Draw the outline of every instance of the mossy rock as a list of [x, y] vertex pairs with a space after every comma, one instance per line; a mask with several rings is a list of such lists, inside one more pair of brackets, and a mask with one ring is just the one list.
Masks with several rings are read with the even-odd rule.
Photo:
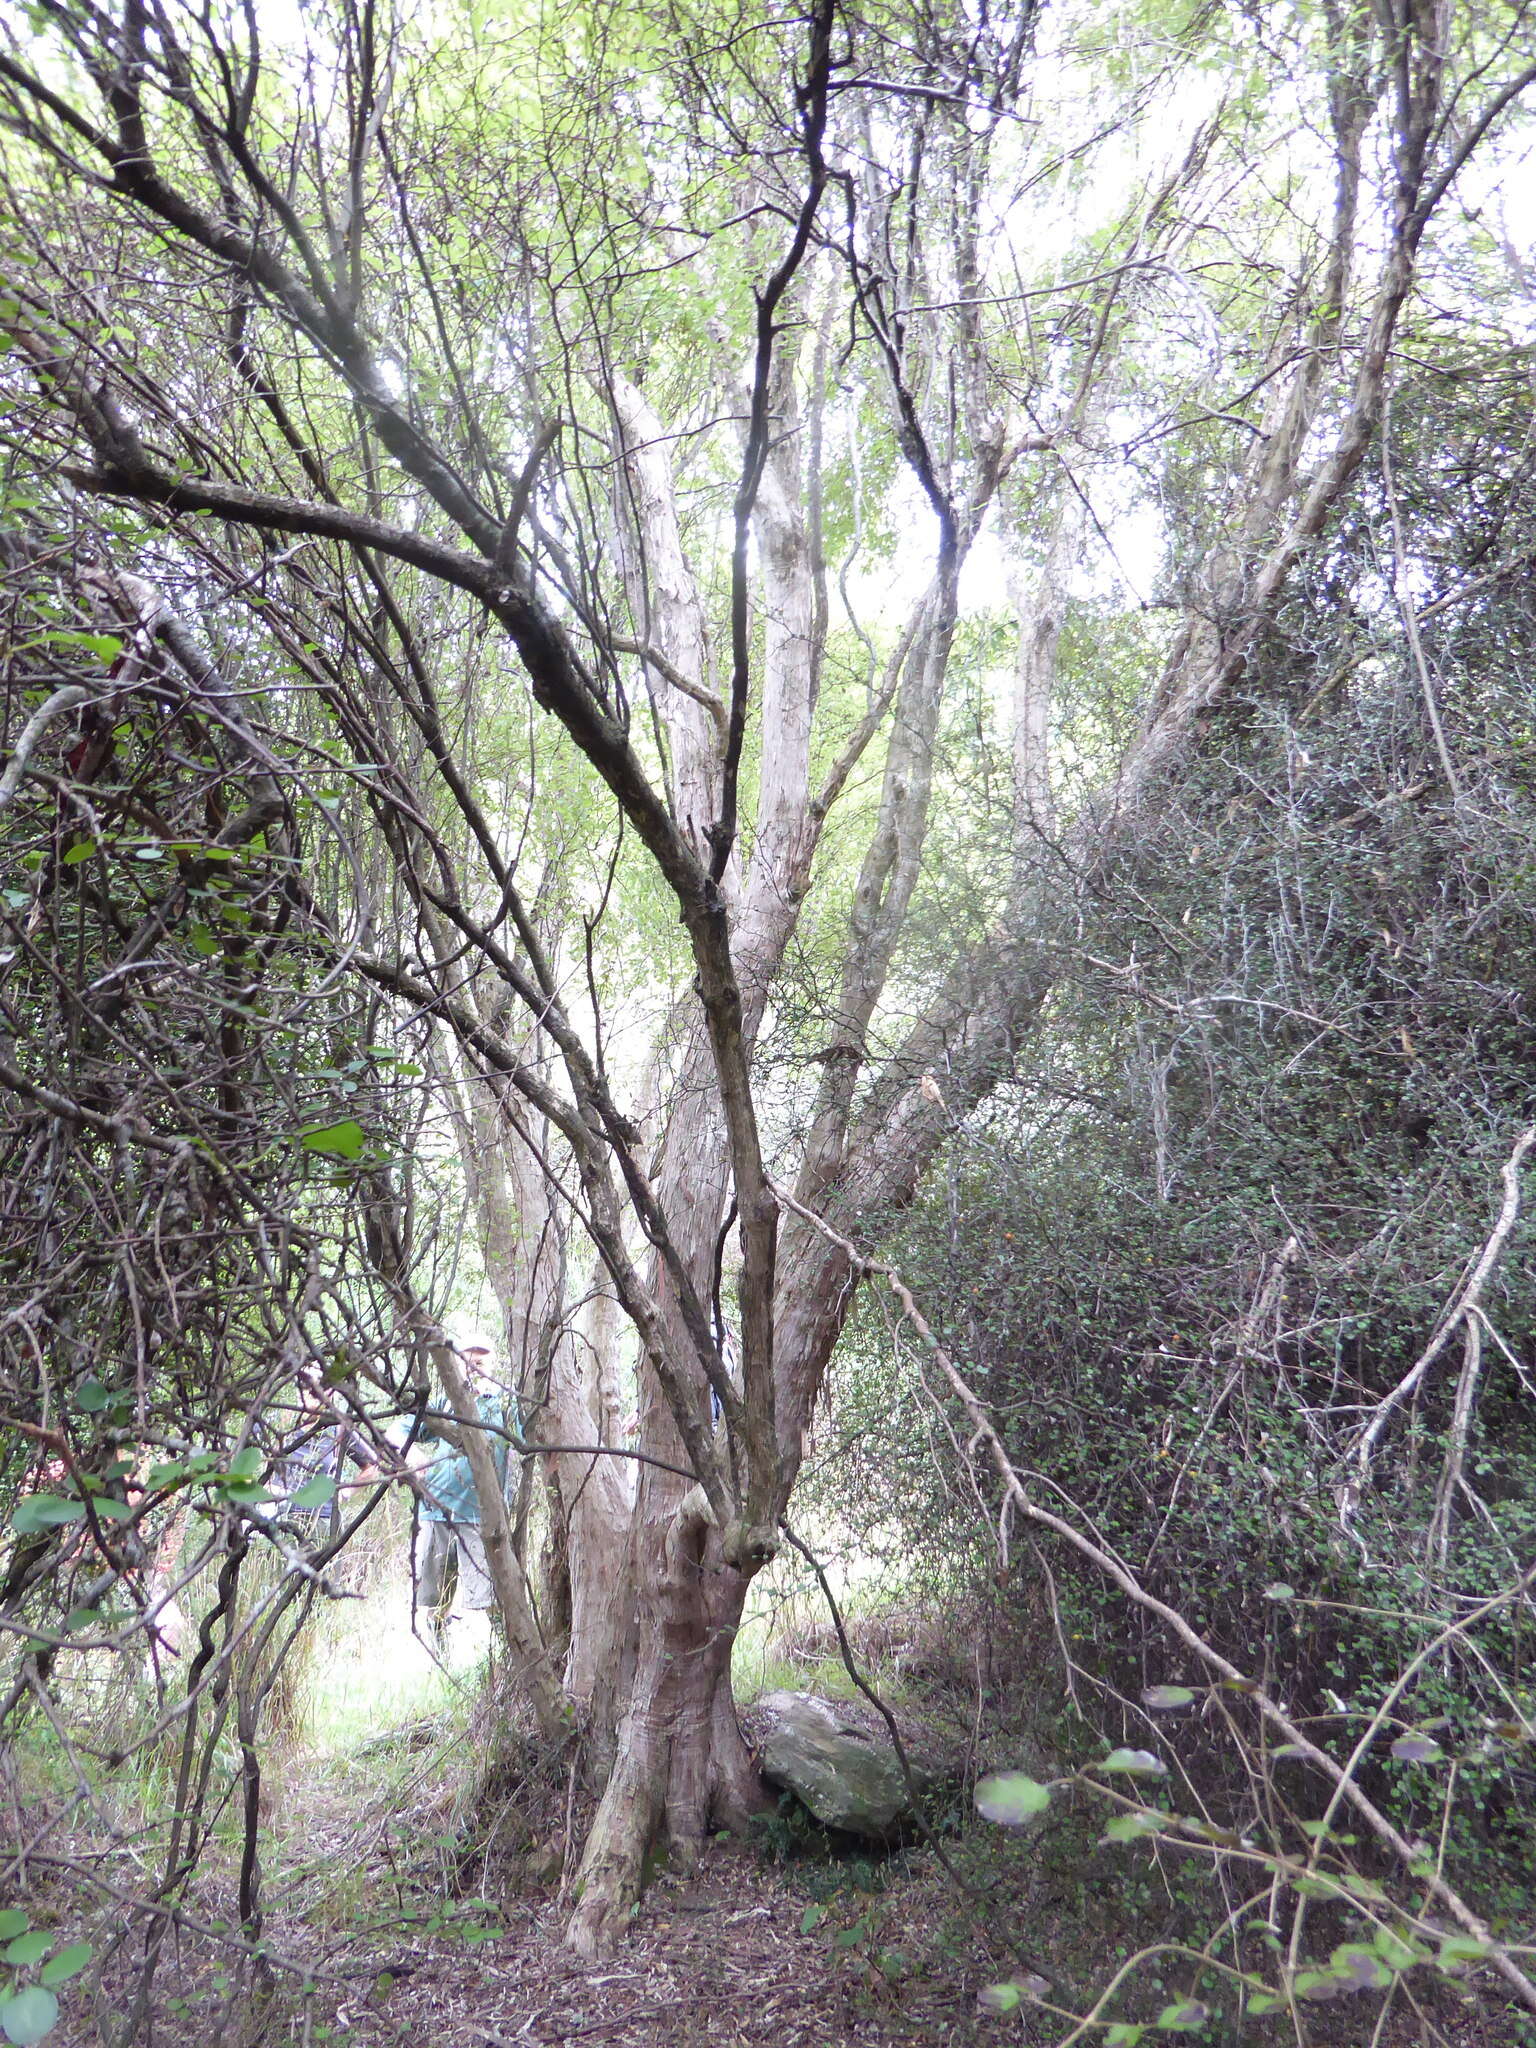
[[882, 1843], [896, 1841], [915, 1826], [914, 1789], [919, 1799], [962, 1775], [964, 1751], [915, 1717], [903, 1713], [897, 1721], [912, 1783], [902, 1769], [884, 1718], [867, 1703], [825, 1699], [805, 1692], [775, 1691], [759, 1697], [743, 1718], [765, 1781], [794, 1793], [822, 1825]]

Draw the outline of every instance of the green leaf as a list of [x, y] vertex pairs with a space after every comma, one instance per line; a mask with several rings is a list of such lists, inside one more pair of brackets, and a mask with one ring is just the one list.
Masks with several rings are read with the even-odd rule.
[[99, 1496], [93, 1502], [94, 1510], [99, 1517], [116, 1522], [124, 1522], [131, 1519], [134, 1511], [129, 1504], [107, 1496]]
[[1152, 1711], [1175, 1711], [1193, 1704], [1196, 1696], [1193, 1690], [1185, 1686], [1164, 1684], [1145, 1688], [1141, 1695], [1142, 1703]]
[[0, 1910], [0, 1940], [9, 1940], [26, 1931], [30, 1923], [28, 1914], [16, 1908]]
[[199, 1452], [185, 1458], [154, 1465], [149, 1471], [147, 1483], [150, 1488], [157, 1490], [173, 1486], [186, 1478], [199, 1476], [212, 1470], [217, 1464], [217, 1456], [208, 1452]]
[[1381, 1927], [1373, 1937], [1372, 1946], [1391, 1970], [1400, 1971], [1423, 1959], [1423, 1951], [1414, 1944], [1391, 1929]]
[[336, 1156], [352, 1160], [360, 1159], [366, 1144], [366, 1135], [361, 1126], [351, 1119], [334, 1124], [306, 1131], [301, 1136], [302, 1145], [311, 1150], [330, 1156]]
[[1111, 1842], [1125, 1842], [1163, 1831], [1168, 1824], [1168, 1816], [1144, 1809], [1117, 1815], [1106, 1824], [1104, 1839]]
[[80, 1407], [87, 1412], [96, 1413], [112, 1405], [114, 1397], [96, 1378], [88, 1378], [77, 1388], [75, 1397]]
[[1092, 1768], [1100, 1771], [1134, 1775], [1167, 1776], [1167, 1766], [1151, 1752], [1138, 1749], [1118, 1748]]
[[1393, 1973], [1384, 1960], [1372, 1947], [1355, 1943], [1341, 1945], [1331, 1953], [1330, 1968], [1339, 1980], [1342, 1993], [1385, 1989], [1390, 1985]]
[[12, 1530], [17, 1535], [30, 1535], [46, 1529], [84, 1520], [85, 1511], [81, 1503], [50, 1494], [35, 1494], [26, 1497], [18, 1505], [12, 1517]]
[[1451, 1935], [1443, 1938], [1435, 1960], [1438, 1967], [1455, 1969], [1468, 1962], [1479, 1960], [1489, 1953], [1490, 1945], [1487, 1941], [1464, 1935]]
[[39, 1985], [25, 1988], [0, 2004], [0, 2030], [16, 2048], [32, 2048], [46, 2036], [57, 2020], [59, 2011], [58, 2002], [51, 1990]]
[[224, 1476], [229, 1479], [248, 1482], [254, 1480], [261, 1474], [263, 1467], [262, 1453], [257, 1447], [248, 1445], [230, 1459]]
[[97, 849], [93, 841], [82, 841], [67, 849], [61, 857], [62, 865], [78, 865], [93, 857]]
[[1444, 1752], [1439, 1743], [1422, 1731], [1410, 1730], [1396, 1738], [1391, 1746], [1390, 1754], [1399, 1761], [1416, 1764], [1434, 1763], [1443, 1760]]
[[65, 1982], [80, 1973], [92, 1961], [93, 1949], [89, 1943], [75, 1943], [62, 1950], [45, 1963], [40, 1973], [42, 1984], [51, 1986]]
[[827, 1918], [827, 1909], [823, 1906], [814, 1903], [807, 1906], [801, 1917], [799, 1932], [803, 1935], [811, 1934]]
[[1284, 1582], [1277, 1582], [1264, 1589], [1264, 1599], [1276, 1602], [1285, 1602], [1293, 1600], [1296, 1596], [1294, 1587]]
[[215, 957], [220, 951], [219, 943], [207, 925], [203, 923], [195, 923], [190, 928], [189, 939], [194, 952], [204, 957]]
[[298, 1488], [292, 1497], [292, 1504], [301, 1508], [310, 1509], [321, 1507], [333, 1499], [338, 1491], [336, 1480], [322, 1474], [314, 1477]]
[[1143, 2039], [1146, 2029], [1142, 2024], [1123, 2022], [1112, 2023], [1104, 2038], [1105, 2048], [1135, 2048]]
[[1156, 2021], [1157, 2028], [1163, 2031], [1195, 2032], [1204, 2028], [1211, 2016], [1209, 2008], [1199, 2001], [1190, 1999], [1178, 2002], [1165, 2007]]
[[1048, 1808], [1051, 1796], [1049, 1788], [1020, 1772], [1003, 1772], [989, 1775], [978, 1782], [975, 1792], [975, 1805], [983, 1817], [1005, 1826], [1020, 1826]]
[[1253, 2015], [1263, 2015], [1280, 2009], [1283, 2001], [1274, 1994], [1264, 1991], [1250, 1993], [1247, 2003], [1247, 2010]]
[[1018, 1985], [1010, 1982], [985, 1986], [977, 1992], [976, 2004], [981, 2011], [996, 2015], [1004, 2015], [1017, 2009], [1023, 2001], [1023, 1995]]
[[18, 1968], [28, 1967], [38, 1962], [48, 1951], [51, 1945], [51, 1936], [44, 1930], [33, 1930], [17, 1936], [3, 1950], [4, 1961]]

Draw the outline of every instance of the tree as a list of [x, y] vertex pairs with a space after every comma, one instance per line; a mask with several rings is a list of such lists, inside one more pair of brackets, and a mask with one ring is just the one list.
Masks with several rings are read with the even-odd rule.
[[[1200, 741], [1371, 446], [1424, 235], [1459, 170], [1534, 75], [1507, 61], [1515, 34], [1424, 4], [1287, 21], [1281, 34], [1170, 17], [1124, 62], [1111, 23], [1069, 15], [1041, 49], [1034, 14], [817, 5], [808, 17], [594, 9], [561, 23], [471, 10], [411, 32], [364, 3], [310, 16], [301, 63], [271, 56], [259, 20], [126, 2], [121, 15], [45, 3], [36, 42], [1, 57], [17, 270], [5, 322], [30, 471], [62, 500], [136, 506], [263, 650], [265, 703], [341, 788], [355, 930], [327, 962], [439, 1030], [435, 1077], [463, 1148], [492, 1278], [533, 1376], [571, 1580], [565, 1665], [503, 1555], [502, 1611], [550, 1735], [573, 1700], [606, 1778], [571, 1936], [593, 1950], [622, 1930], [658, 1827], [687, 1858], [712, 1823], [739, 1824], [756, 1792], [730, 1698], [730, 1650], [750, 1580], [772, 1556], [856, 1270], [816, 1213], [863, 1237], [908, 1200], [948, 1126], [986, 1094], [1043, 1008], [1057, 965], [1041, 805], [1069, 504], [1093, 505], [1116, 416], [1206, 467], [1215, 512], [1191, 523], [1175, 634], [1106, 780], [1066, 814], [1054, 857], [1091, 870]], [[1040, 570], [1024, 588], [1017, 804], [960, 805], [950, 762], [959, 706], [982, 716], [982, 614], [964, 595], [1002, 534]], [[1099, 142], [1129, 150], [1179, 92], [1204, 110], [1143, 190], [1129, 178], [1054, 267], [1026, 253], [1029, 194], [1066, 191]], [[1257, 176], [1279, 84], [1323, 142], [1276, 213]], [[624, 1342], [640, 1361], [639, 1456], [611, 1440]], [[1231, 27], [1237, 78], [1224, 102], [1200, 85]], [[1070, 89], [1086, 69], [1109, 94], [1074, 131]], [[934, 820], [957, 828], [954, 888], [935, 873]], [[1216, 336], [1206, 359], [1180, 331], [1191, 299]]]

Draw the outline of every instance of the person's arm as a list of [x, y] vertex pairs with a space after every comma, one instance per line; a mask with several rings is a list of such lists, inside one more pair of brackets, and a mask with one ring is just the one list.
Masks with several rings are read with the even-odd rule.
[[[376, 1483], [380, 1478], [380, 1469], [375, 1455], [355, 1423], [343, 1422], [338, 1433], [338, 1449], [336, 1477], [339, 1485], [358, 1486]], [[356, 1469], [355, 1477], [345, 1478], [345, 1467], [349, 1461]]]

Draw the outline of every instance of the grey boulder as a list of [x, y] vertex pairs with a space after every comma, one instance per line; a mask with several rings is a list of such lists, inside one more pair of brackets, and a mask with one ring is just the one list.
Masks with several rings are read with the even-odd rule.
[[[765, 1781], [793, 1792], [822, 1824], [873, 1840], [892, 1841], [912, 1826], [915, 1816], [911, 1793], [882, 1715], [865, 1703], [829, 1700], [803, 1692], [777, 1691], [761, 1696], [743, 1716]], [[931, 1731], [901, 1715], [898, 1720], [903, 1749], [919, 1798], [937, 1785], [960, 1775], [963, 1759], [958, 1748], [939, 1739]]]

